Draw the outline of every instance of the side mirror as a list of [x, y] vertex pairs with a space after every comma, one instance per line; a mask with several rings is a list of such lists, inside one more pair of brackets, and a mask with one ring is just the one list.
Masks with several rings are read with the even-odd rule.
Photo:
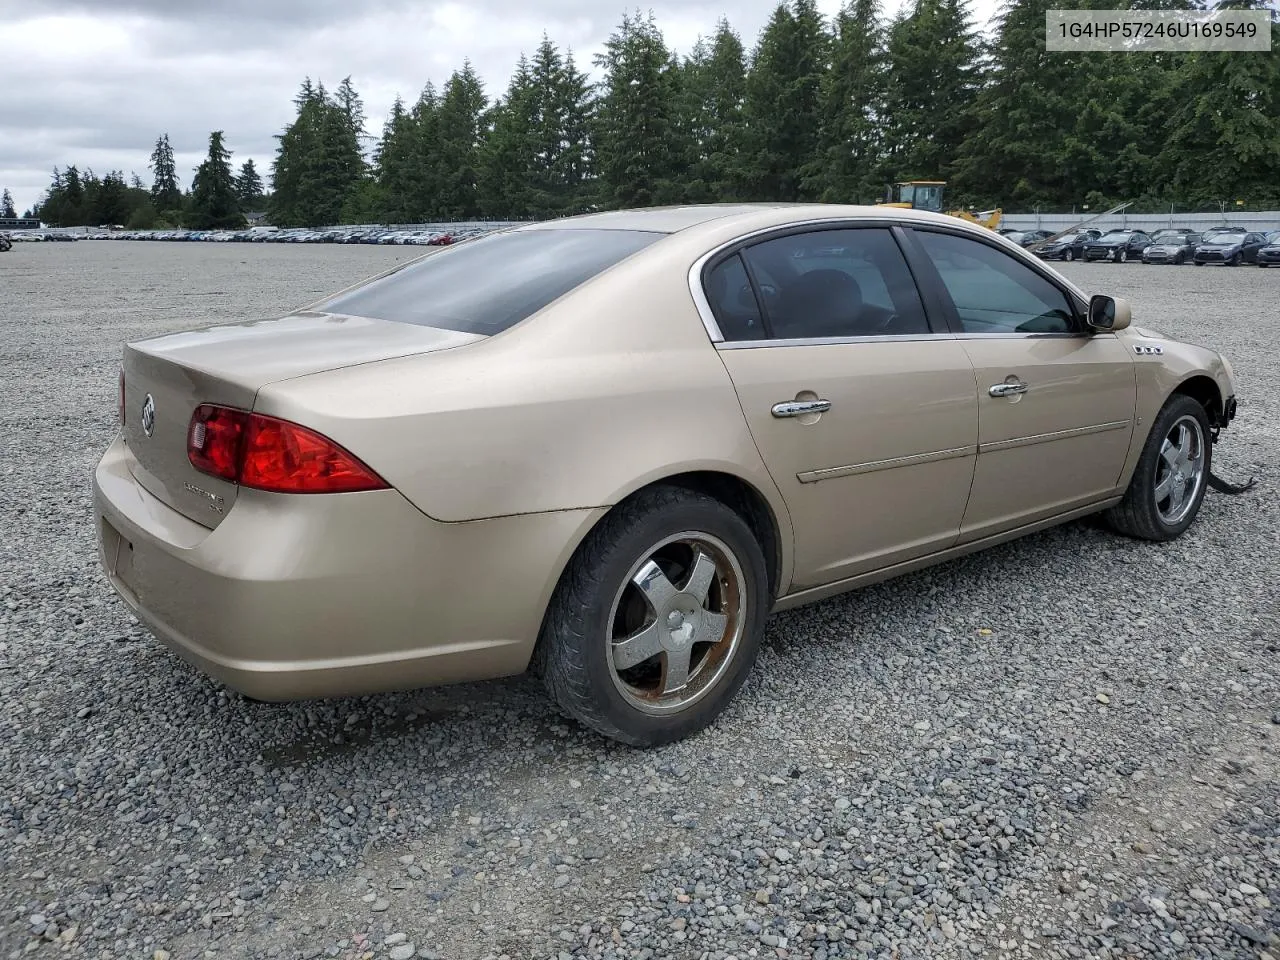
[[1131, 308], [1126, 300], [1102, 295], [1094, 295], [1089, 302], [1088, 323], [1093, 329], [1113, 332], [1127, 328], [1131, 321]]

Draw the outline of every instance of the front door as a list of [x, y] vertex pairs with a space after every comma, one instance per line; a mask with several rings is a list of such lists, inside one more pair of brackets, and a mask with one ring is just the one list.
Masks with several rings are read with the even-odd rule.
[[1088, 332], [1070, 295], [1047, 276], [992, 244], [951, 233], [918, 230], [914, 233], [941, 282], [957, 333], [975, 370], [979, 423], [978, 454], [973, 486], [961, 529], [961, 542], [1006, 531], [1107, 498], [1116, 491], [1130, 445], [1136, 406], [1136, 371], [1128, 349], [1114, 334]]
[[947, 548], [956, 542], [973, 475], [978, 426], [972, 367], [961, 343], [949, 334], [931, 330], [913, 280], [891, 229], [850, 227], [789, 234], [759, 241], [720, 262], [708, 276], [707, 293], [727, 341], [718, 345], [756, 443], [790, 510], [794, 534], [794, 589], [818, 586]]

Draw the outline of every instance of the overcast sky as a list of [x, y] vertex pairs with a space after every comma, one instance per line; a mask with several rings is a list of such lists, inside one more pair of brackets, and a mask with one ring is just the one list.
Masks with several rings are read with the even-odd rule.
[[[210, 130], [223, 129], [236, 166], [251, 156], [266, 180], [275, 146], [273, 138], [293, 116], [292, 98], [305, 75], [321, 79], [332, 89], [348, 74], [365, 101], [370, 134], [377, 134], [396, 94], [412, 101], [428, 79], [439, 85], [469, 56], [492, 99], [503, 92], [520, 52], [532, 53], [544, 31], [562, 48], [572, 47], [580, 65], [594, 73], [591, 61], [624, 11], [637, 5], [621, 0], [119, 0], [0, 0], [0, 27], [6, 67], [0, 78], [0, 185], [11, 189], [20, 214], [38, 199], [56, 165], [138, 173], [149, 186], [148, 156], [158, 134], [168, 132], [184, 187], [204, 153]], [[658, 0], [640, 7], [653, 10], [670, 46], [684, 53], [725, 14], [750, 48], [778, 0]], [[985, 25], [997, 0], [971, 0], [976, 19]], [[834, 14], [841, 0], [818, 0], [825, 15]], [[903, 0], [882, 0], [891, 14]]]

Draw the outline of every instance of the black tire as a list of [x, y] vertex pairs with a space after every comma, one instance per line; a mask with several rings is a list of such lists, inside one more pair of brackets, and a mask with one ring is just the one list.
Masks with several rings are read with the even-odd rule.
[[1227, 261], [1227, 265], [1230, 266], [1235, 267], [1240, 265], [1242, 261], [1242, 255], [1238, 252]]
[[1194, 260], [1193, 262], [1195, 266], [1199, 267], [1204, 265], [1204, 262], [1198, 260]]
[[1261, 268], [1265, 268], [1269, 265], [1265, 262], [1261, 261], [1257, 261], [1257, 266]]
[[1063, 254], [1063, 259], [1067, 262], [1071, 262], [1075, 260], [1075, 253], [1071, 248], [1067, 248]]
[[1180, 265], [1184, 264], [1186, 258], [1184, 253], [1180, 252], [1174, 255], [1173, 262], [1176, 265]]
[[1122, 247], [1115, 253], [1115, 263], [1125, 263], [1129, 257], [1126, 249]]
[[[614, 508], [584, 540], [563, 574], [548, 609], [538, 643], [534, 664], [553, 699], [571, 716], [605, 736], [636, 747], [653, 747], [683, 739], [705, 728], [723, 711], [745, 680], [757, 655], [771, 601], [764, 553], [748, 525], [735, 511], [712, 497], [682, 488], [660, 486], [646, 489]], [[729, 549], [742, 572], [742, 630], [719, 672], [696, 701], [665, 716], [646, 713], [625, 696], [615, 678], [612, 648], [614, 600], [627, 583], [631, 571], [667, 538], [689, 531], [711, 536]]]
[[[1159, 542], [1170, 541], [1180, 536], [1195, 520], [1208, 487], [1208, 479], [1212, 463], [1212, 445], [1208, 415], [1204, 407], [1191, 397], [1176, 393], [1166, 403], [1155, 418], [1132, 478], [1121, 502], [1105, 512], [1104, 519], [1115, 531], [1131, 537]], [[1161, 465], [1161, 450], [1165, 440], [1175, 425], [1185, 417], [1193, 418], [1199, 425], [1203, 459], [1202, 474], [1188, 510], [1176, 523], [1168, 523], [1158, 509], [1156, 492], [1157, 478]]]

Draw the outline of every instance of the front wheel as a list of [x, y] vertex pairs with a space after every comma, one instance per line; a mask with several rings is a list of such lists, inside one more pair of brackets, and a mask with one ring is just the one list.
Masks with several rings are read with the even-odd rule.
[[619, 505], [589, 534], [568, 567], [551, 601], [539, 640], [536, 664], [552, 697], [566, 712], [603, 735], [634, 746], [652, 747], [682, 739], [708, 726], [726, 707], [747, 676], [756, 657], [769, 605], [768, 577], [762, 548], [742, 517], [720, 501], [700, 493], [673, 487], [654, 487]]
[[1192, 524], [1202, 504], [1211, 467], [1212, 445], [1209, 439], [1209, 419], [1204, 407], [1191, 397], [1175, 394], [1157, 415], [1130, 483], [1122, 501], [1106, 513], [1105, 518], [1114, 529], [1129, 536], [1160, 542], [1176, 539]]
[[1185, 263], [1185, 254], [1180, 252], [1174, 255], [1173, 262], [1176, 265], [1181, 265]]
[[1128, 260], [1127, 249], [1122, 248], [1116, 252], [1115, 261], [1118, 263], [1124, 263]]
[[1064, 261], [1071, 262], [1075, 260], [1075, 252], [1069, 248], [1064, 252], [1063, 257]]

